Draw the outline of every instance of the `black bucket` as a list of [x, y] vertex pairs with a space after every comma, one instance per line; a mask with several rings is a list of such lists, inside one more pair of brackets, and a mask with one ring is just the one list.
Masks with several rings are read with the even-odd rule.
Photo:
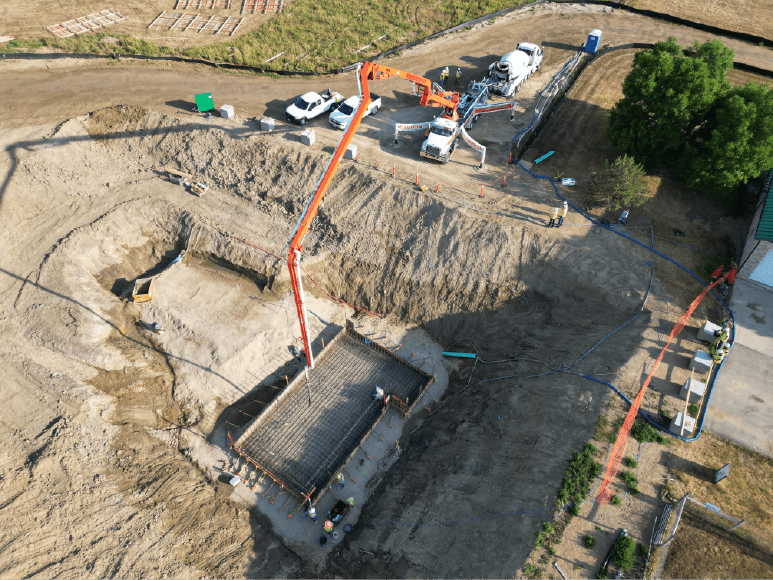
[[326, 545], [328, 542], [328, 538], [326, 534], [323, 534], [319, 536], [318, 541], [321, 547], [322, 546], [326, 546]]

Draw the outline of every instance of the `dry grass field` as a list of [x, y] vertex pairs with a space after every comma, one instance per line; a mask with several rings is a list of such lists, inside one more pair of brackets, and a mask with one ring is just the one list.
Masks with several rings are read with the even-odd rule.
[[689, 20], [730, 30], [761, 36], [773, 40], [773, 24], [770, 17], [773, 12], [773, 0], [735, 0], [731, 2], [724, 0], [623, 0], [623, 4], [628, 4], [640, 9], [645, 9], [668, 14]]
[[[674, 480], [669, 486], [671, 495], [678, 498], [689, 492], [697, 500], [719, 506], [723, 513], [747, 522], [732, 532], [725, 531], [734, 524], [730, 521], [712, 514], [709, 510], [689, 502], [668, 555], [663, 574], [663, 578], [773, 578], [773, 499], [770, 495], [770, 482], [773, 477], [773, 460], [705, 432], [698, 441], [691, 443], [674, 442], [669, 448], [670, 473]], [[730, 476], [716, 484], [712, 483], [714, 471], [727, 463], [731, 463]]]

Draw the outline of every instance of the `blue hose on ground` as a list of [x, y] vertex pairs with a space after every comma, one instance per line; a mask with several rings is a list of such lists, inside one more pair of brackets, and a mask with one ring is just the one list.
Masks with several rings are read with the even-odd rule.
[[[533, 173], [519, 162], [516, 162], [522, 169], [537, 179], [547, 179], [553, 187], [557, 196], [584, 217], [593, 223], [635, 243], [656, 254], [677, 266], [689, 274], [705, 287], [706, 285], [695, 273], [652, 247], [647, 246], [643, 243], [599, 222], [586, 214], [568, 201], [560, 194], [554, 181], [550, 177]], [[652, 425], [670, 435], [683, 441], [689, 442], [697, 440], [701, 436], [703, 424], [714, 386], [724, 363], [724, 359], [719, 366], [709, 389], [703, 411], [699, 421], [697, 435], [692, 438], [684, 438], [672, 433], [653, 421], [639, 408], [638, 412], [648, 420]], [[581, 374], [584, 378], [604, 384], [611, 388], [627, 402], [632, 405], [632, 401], [611, 384], [596, 378]], [[725, 301], [711, 289], [711, 294], [726, 308], [735, 326], [735, 321], [733, 312]], [[731, 350], [734, 342], [730, 346]]]

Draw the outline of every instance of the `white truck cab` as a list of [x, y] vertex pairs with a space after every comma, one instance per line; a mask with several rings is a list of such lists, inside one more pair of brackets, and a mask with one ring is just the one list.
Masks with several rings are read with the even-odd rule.
[[335, 108], [343, 101], [343, 97], [340, 93], [334, 92], [329, 89], [326, 92], [319, 94], [315, 92], [309, 92], [297, 98], [293, 104], [286, 108], [286, 116], [288, 121], [302, 125], [305, 125], [307, 121], [316, 117]]
[[[356, 95], [347, 99], [336, 109], [330, 114], [330, 123], [335, 127], [342, 130], [346, 129], [360, 103], [360, 97]], [[376, 115], [381, 105], [381, 99], [378, 95], [371, 93], [365, 116], [370, 115]]]
[[504, 55], [500, 61], [491, 64], [489, 68], [489, 84], [492, 93], [509, 97], [513, 96], [523, 82], [535, 72], [540, 70], [543, 58], [543, 50], [536, 44], [525, 42], [519, 44], [516, 50]]
[[420, 156], [447, 163], [458, 144], [458, 138], [459, 124], [453, 120], [438, 117], [431, 122], [427, 135], [427, 138], [422, 144]]

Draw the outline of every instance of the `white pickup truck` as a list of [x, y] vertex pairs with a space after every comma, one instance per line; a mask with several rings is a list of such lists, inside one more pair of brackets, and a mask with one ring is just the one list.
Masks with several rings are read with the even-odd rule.
[[540, 70], [543, 58], [543, 50], [537, 45], [525, 42], [519, 44], [516, 50], [505, 55], [500, 61], [493, 63], [489, 66], [489, 73], [488, 84], [492, 93], [508, 97], [513, 96], [523, 82], [530, 77], [532, 73]]
[[[356, 95], [347, 99], [335, 110], [330, 114], [330, 121], [333, 126], [344, 131], [353, 117], [355, 111], [360, 103], [360, 97]], [[371, 93], [367, 109], [364, 116], [371, 115], [376, 115], [381, 105], [381, 99], [378, 95]]]
[[301, 96], [291, 105], [286, 110], [286, 116], [288, 121], [302, 125], [305, 125], [308, 120], [315, 118], [320, 115], [335, 109], [343, 100], [342, 94], [329, 90], [320, 94], [313, 92], [309, 92]]

